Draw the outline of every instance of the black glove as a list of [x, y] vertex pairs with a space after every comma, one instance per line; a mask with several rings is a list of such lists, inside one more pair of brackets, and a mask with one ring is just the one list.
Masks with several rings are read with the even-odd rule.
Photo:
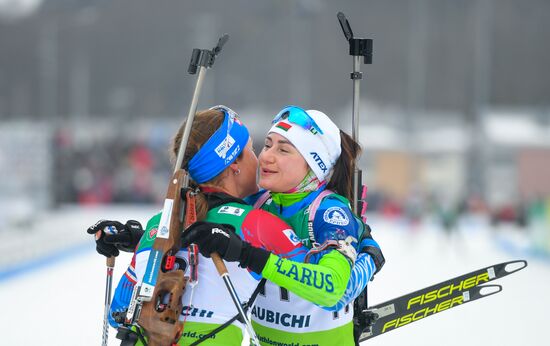
[[375, 274], [379, 272], [382, 268], [385, 263], [385, 259], [382, 252], [380, 247], [376, 241], [372, 238], [370, 226], [367, 224], [365, 224], [366, 228], [359, 246], [359, 252], [367, 253], [373, 258], [376, 268]]
[[239, 262], [241, 267], [248, 268], [257, 273], [261, 273], [269, 257], [270, 252], [253, 246], [243, 240], [236, 234], [233, 226], [228, 224], [220, 224], [202, 221], [200, 221], [191, 225], [182, 235], [182, 247], [187, 247], [192, 243], [197, 244], [202, 255], [209, 258], [211, 253], [216, 252], [225, 260], [231, 262]]
[[[100, 220], [95, 224], [88, 228], [87, 233], [92, 234], [96, 234], [96, 251], [101, 254], [107, 257], [115, 256], [119, 256], [119, 250], [126, 252], [133, 252], [142, 236], [144, 232], [140, 222], [133, 220], [128, 220], [125, 225], [117, 221], [105, 220]], [[106, 233], [105, 228], [109, 228], [111, 229]]]

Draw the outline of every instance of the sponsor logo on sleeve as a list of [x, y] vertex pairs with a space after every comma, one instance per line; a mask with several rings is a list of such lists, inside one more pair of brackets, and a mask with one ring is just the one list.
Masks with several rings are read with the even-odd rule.
[[157, 231], [158, 229], [156, 228], [152, 228], [148, 233], [148, 238], [150, 239], [154, 239], [155, 235], [156, 237]]
[[295, 246], [301, 243], [301, 240], [295, 233], [292, 229], [287, 229], [283, 230], [283, 232], [293, 245], [295, 245]]
[[244, 213], [244, 209], [236, 207], [228, 206], [223, 206], [218, 210], [218, 214], [227, 214], [231, 215], [240, 216]]

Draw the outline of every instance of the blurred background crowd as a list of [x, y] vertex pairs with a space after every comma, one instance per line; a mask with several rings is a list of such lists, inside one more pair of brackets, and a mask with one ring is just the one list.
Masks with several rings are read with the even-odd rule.
[[543, 0], [401, 0], [373, 1], [348, 0], [222, 1], [70, 0], [44, 1], [0, 1], [0, 232], [10, 230], [10, 225], [28, 223], [36, 213], [46, 213], [66, 205], [90, 206], [117, 203], [161, 205], [171, 171], [168, 149], [169, 141], [186, 114], [196, 78], [186, 73], [192, 48], [212, 48], [222, 33], [230, 33], [230, 40], [206, 78], [199, 109], [222, 103], [235, 109], [252, 130], [259, 151], [272, 116], [286, 103], [320, 109], [331, 115], [344, 130], [350, 131], [352, 90], [349, 75], [352, 67], [347, 45], [336, 18], [338, 10], [346, 14], [356, 35], [374, 39], [374, 64], [363, 66], [360, 137], [363, 148], [362, 166], [368, 189], [369, 211], [408, 222], [412, 227], [435, 221], [450, 233], [471, 216], [482, 218], [496, 230], [510, 227], [528, 237], [534, 253], [550, 254], [550, 69], [550, 2]]

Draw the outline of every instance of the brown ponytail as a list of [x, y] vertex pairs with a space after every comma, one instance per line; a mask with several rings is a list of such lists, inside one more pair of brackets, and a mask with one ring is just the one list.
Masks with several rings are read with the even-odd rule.
[[[183, 168], [187, 169], [190, 160], [199, 150], [223, 123], [225, 115], [221, 110], [204, 110], [196, 113], [183, 160]], [[205, 219], [208, 208], [206, 197], [203, 193], [198, 193], [196, 203], [197, 219], [201, 220]], [[172, 141], [171, 152], [172, 161], [175, 163], [175, 159], [177, 156], [182, 138], [185, 125], [185, 121], [179, 129]], [[214, 185], [218, 185], [221, 180], [220, 174], [207, 183]], [[195, 188], [199, 185], [190, 179], [190, 186]]]
[[341, 154], [334, 166], [333, 173], [330, 180], [327, 185], [327, 188], [345, 197], [353, 204], [352, 197], [353, 199], [353, 175], [357, 159], [361, 153], [361, 146], [347, 134], [340, 129], [341, 145]]

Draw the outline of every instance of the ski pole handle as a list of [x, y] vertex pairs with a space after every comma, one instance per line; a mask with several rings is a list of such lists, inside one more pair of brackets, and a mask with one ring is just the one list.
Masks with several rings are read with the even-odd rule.
[[224, 274], [228, 274], [228, 271], [222, 259], [218, 253], [211, 253], [210, 255], [218, 272], [220, 276], [223, 276]]
[[111, 270], [113, 269], [115, 265], [115, 261], [116, 257], [112, 256], [107, 258], [106, 259], [106, 264], [107, 268], [111, 268]]

